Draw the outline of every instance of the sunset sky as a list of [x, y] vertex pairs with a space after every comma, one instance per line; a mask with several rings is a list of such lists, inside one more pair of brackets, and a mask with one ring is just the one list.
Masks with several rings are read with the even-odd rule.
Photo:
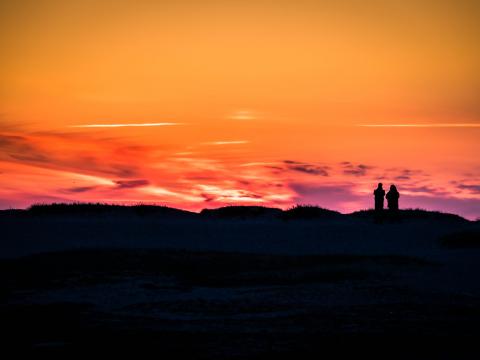
[[287, 208], [296, 204], [313, 204], [345, 212], [372, 207], [375, 183], [396, 184], [401, 194], [400, 206], [455, 212], [473, 220], [480, 216], [480, 2], [473, 0], [406, 0], [258, 1], [49, 0], [0, 1], [0, 208], [22, 208], [38, 202], [63, 202], [154, 203], [194, 210], [229, 205], [260, 205]]

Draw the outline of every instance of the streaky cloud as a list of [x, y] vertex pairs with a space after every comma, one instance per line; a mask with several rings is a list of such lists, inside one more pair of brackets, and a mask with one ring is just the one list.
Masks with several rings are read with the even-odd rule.
[[275, 162], [250, 162], [248, 163], [244, 163], [238, 166], [243, 167], [249, 167], [260, 166], [273, 165], [278, 164]]
[[410, 127], [411, 128], [476, 128], [480, 128], [480, 123], [423, 123], [421, 124], [361, 124], [355, 125], [361, 127], [370, 127], [372, 128], [379, 127], [406, 128]]
[[116, 187], [118, 189], [128, 189], [146, 186], [150, 184], [149, 180], [143, 179], [139, 179], [141, 180], [119, 180], [115, 181]]
[[368, 174], [366, 173], [374, 167], [363, 164], [354, 165], [353, 163], [349, 162], [342, 162], [341, 164], [343, 168], [343, 174], [347, 175], [358, 176], [364, 176]]
[[74, 187], [66, 189], [63, 191], [70, 193], [82, 193], [87, 192], [89, 191], [94, 190], [98, 187], [94, 186], [83, 186], [81, 187]]
[[242, 121], [249, 120], [255, 120], [256, 118], [256, 117], [251, 111], [247, 110], [240, 110], [242, 111], [238, 111], [230, 115], [228, 118], [232, 120], [238, 120]]
[[234, 140], [230, 141], [218, 141], [206, 142], [202, 144], [209, 145], [229, 145], [242, 144], [246, 144], [250, 142], [247, 140]]
[[480, 194], [480, 185], [473, 184], [459, 184], [457, 187], [462, 190], [467, 190], [471, 192], [476, 194]]
[[117, 124], [94, 124], [74, 125], [69, 126], [72, 128], [110, 128], [133, 127], [150, 127], [171, 126], [184, 125], [183, 123], [167, 122], [161, 122], [159, 123], [129, 123], [121, 124], [123, 123]]
[[312, 164], [290, 160], [284, 160], [283, 163], [287, 166], [287, 170], [300, 172], [312, 175], [329, 176], [329, 172], [330, 168], [329, 166]]

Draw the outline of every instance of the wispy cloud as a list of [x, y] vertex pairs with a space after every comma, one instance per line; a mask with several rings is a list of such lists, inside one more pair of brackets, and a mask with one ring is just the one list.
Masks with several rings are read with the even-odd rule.
[[278, 163], [276, 162], [248, 162], [250, 163], [245, 163], [238, 166], [243, 167], [249, 167], [262, 166], [266, 166], [275, 165]]
[[231, 141], [215, 141], [202, 143], [205, 145], [229, 145], [242, 144], [246, 144], [250, 142], [246, 140], [233, 140]]
[[411, 180], [413, 176], [414, 177], [415, 177], [421, 174], [421, 172], [417, 170], [406, 169], [402, 169], [401, 171], [400, 169], [400, 174], [394, 177], [395, 180], [400, 181], [404, 181]]
[[356, 165], [349, 162], [342, 162], [341, 164], [343, 168], [343, 174], [347, 175], [360, 176], [364, 176], [366, 175], [368, 170], [372, 169], [374, 167], [361, 164]]
[[326, 176], [330, 176], [328, 170], [331, 169], [327, 166], [321, 166], [314, 164], [312, 164], [301, 162], [289, 160], [283, 160], [284, 164], [286, 165], [288, 170], [300, 172], [312, 175]]
[[409, 128], [407, 127], [414, 128], [475, 128], [480, 127], [480, 123], [422, 123], [420, 124], [361, 124], [355, 125], [361, 127], [371, 127], [373, 128], [378, 127]]
[[255, 120], [256, 118], [255, 114], [248, 110], [240, 110], [242, 111], [237, 111], [230, 115], [228, 118], [234, 120], [246, 121], [247, 120]]
[[474, 184], [459, 184], [457, 187], [462, 190], [467, 190], [475, 194], [480, 194], [480, 185]]
[[442, 197], [451, 195], [448, 193], [450, 192], [445, 191], [445, 189], [429, 184], [425, 185], [402, 185], [401, 188], [402, 192], [406, 194], [413, 195], [420, 194], [423, 196], [431, 196], [435, 197], [442, 196]]
[[196, 188], [200, 190], [201, 196], [208, 202], [216, 201], [220, 202], [233, 203], [240, 202], [245, 203], [262, 203], [266, 201], [261, 194], [251, 191], [247, 189], [241, 189], [229, 188], [213, 185], [198, 184]]
[[161, 122], [159, 123], [130, 123], [108, 124], [92, 124], [76, 125], [72, 125], [69, 127], [76, 128], [110, 128], [133, 127], [150, 127], [171, 126], [184, 125], [183, 123], [165, 122]]
[[64, 192], [71, 193], [82, 193], [94, 190], [98, 187], [94, 186], [83, 186], [81, 187], [74, 187], [63, 190]]
[[119, 151], [118, 144], [111, 142], [99, 142], [94, 139], [88, 138], [75, 140], [70, 138], [66, 141], [60, 142], [70, 150], [62, 152], [55, 151], [49, 147], [51, 137], [44, 135], [10, 135], [0, 134], [0, 160], [12, 163], [19, 163], [49, 169], [78, 172], [88, 174], [93, 174], [111, 175], [122, 178], [128, 178], [136, 175], [140, 168], [130, 160], [136, 153], [127, 152], [120, 157], [118, 155]]
[[202, 197], [190, 194], [171, 190], [157, 186], [150, 185], [150, 186], [141, 187], [142, 191], [151, 195], [160, 197], [164, 201], [171, 200], [175, 201], [181, 200], [196, 203], [194, 202], [199, 202], [204, 200]]
[[149, 180], [141, 179], [139, 180], [119, 180], [115, 181], [117, 190], [118, 189], [128, 189], [146, 186], [150, 184]]
[[[114, 187], [110, 187], [110, 189], [116, 190], [129, 189], [133, 189], [147, 186], [151, 183], [147, 180], [137, 180], [127, 181], [120, 180], [112, 182], [116, 185]], [[98, 186], [81, 186], [79, 187], [74, 187], [66, 189], [65, 191], [73, 193], [81, 193], [94, 190], [102, 188]], [[103, 190], [107, 191], [109, 188], [103, 186]]]

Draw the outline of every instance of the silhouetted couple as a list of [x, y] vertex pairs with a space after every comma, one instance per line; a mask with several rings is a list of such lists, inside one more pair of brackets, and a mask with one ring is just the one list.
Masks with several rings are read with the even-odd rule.
[[386, 197], [389, 210], [393, 211], [397, 211], [399, 208], [398, 202], [400, 195], [397, 190], [395, 185], [390, 185], [390, 189], [385, 196], [385, 191], [383, 188], [383, 184], [379, 183], [377, 187], [374, 191], [375, 205], [375, 211], [382, 211], [384, 207], [384, 199]]

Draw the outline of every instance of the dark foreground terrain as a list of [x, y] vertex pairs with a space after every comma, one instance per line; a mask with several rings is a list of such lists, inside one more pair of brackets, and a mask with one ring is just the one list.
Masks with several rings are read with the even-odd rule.
[[448, 215], [406, 212], [396, 218], [375, 218], [367, 212], [348, 216], [308, 210], [307, 217], [262, 213], [251, 216], [234, 214], [172, 215], [74, 215], [9, 213], [0, 216], [2, 231], [0, 269], [0, 312], [2, 349], [79, 353], [97, 351], [112, 353], [149, 351], [166, 358], [217, 359], [294, 358], [357, 358], [367, 353], [371, 358], [446, 359], [477, 358], [480, 329], [480, 224]]

